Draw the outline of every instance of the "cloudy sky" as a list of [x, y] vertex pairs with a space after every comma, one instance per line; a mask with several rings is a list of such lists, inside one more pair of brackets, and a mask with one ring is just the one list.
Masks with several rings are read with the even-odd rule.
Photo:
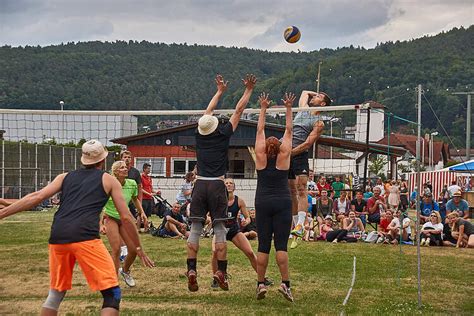
[[[373, 47], [379, 42], [411, 39], [427, 35], [433, 35], [445, 30], [474, 24], [474, 0], [295, 0], [291, 1], [275, 0], [87, 0], [0, 0], [0, 45], [48, 45], [69, 42], [100, 40], [145, 40], [153, 42], [198, 44], [247, 47], [279, 51], [301, 50], [308, 51], [324, 48], [333, 48], [352, 45], [356, 46]], [[282, 33], [289, 24], [300, 28], [303, 37], [297, 44], [288, 44], [283, 40]]]

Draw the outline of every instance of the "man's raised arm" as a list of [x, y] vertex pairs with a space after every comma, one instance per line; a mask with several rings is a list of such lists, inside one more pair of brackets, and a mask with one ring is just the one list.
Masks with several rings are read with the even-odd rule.
[[244, 82], [245, 90], [242, 96], [238, 102], [236, 106], [235, 111], [232, 115], [229, 121], [232, 125], [234, 131], [236, 130], [241, 116], [249, 101], [251, 95], [255, 86], [257, 80], [255, 76], [251, 74], [250, 75], [246, 75], [246, 78], [241, 80]]
[[227, 89], [228, 81], [224, 81], [224, 78], [220, 75], [218, 74], [215, 79], [217, 90], [215, 94], [208, 105], [204, 114], [207, 115], [212, 115], [214, 110], [216, 107], [222, 95], [226, 90]]

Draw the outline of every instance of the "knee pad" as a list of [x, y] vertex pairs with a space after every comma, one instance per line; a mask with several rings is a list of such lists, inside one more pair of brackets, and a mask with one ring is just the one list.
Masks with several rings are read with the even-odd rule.
[[191, 225], [190, 233], [188, 239], [187, 238], [187, 243], [195, 244], [199, 244], [199, 240], [201, 233], [202, 235], [203, 227], [203, 223], [200, 221], [193, 221]]
[[219, 221], [215, 222], [213, 229], [214, 230], [215, 242], [218, 243], [225, 243], [226, 241], [226, 240], [227, 231], [224, 224], [223, 221]]
[[115, 308], [113, 309], [119, 310], [121, 298], [121, 291], [119, 286], [114, 286], [116, 287], [109, 288], [105, 290], [102, 290], [101, 293], [103, 297], [103, 302], [102, 309], [107, 308]]
[[67, 291], [59, 291], [52, 289], [50, 289], [48, 295], [48, 296], [42, 307], [58, 311], [60, 305]]

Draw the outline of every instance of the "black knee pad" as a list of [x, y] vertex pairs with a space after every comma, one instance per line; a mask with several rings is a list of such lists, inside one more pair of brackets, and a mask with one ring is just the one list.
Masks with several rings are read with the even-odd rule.
[[121, 298], [121, 291], [119, 286], [115, 286], [115, 287], [110, 288], [101, 291], [104, 300], [103, 302], [102, 309], [105, 308], [113, 308], [117, 310], [119, 310]]

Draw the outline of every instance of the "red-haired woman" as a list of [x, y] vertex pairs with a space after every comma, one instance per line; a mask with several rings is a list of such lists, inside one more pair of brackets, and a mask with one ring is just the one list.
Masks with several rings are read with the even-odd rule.
[[273, 237], [277, 263], [281, 274], [282, 282], [278, 290], [288, 300], [293, 302], [293, 298], [291, 293], [288, 269], [288, 258], [287, 249], [288, 237], [291, 227], [291, 198], [288, 183], [288, 172], [290, 165], [290, 157], [292, 145], [292, 113], [291, 108], [296, 96], [292, 94], [285, 94], [283, 101], [286, 108], [286, 128], [281, 142], [275, 137], [265, 138], [265, 113], [271, 102], [268, 98], [268, 94], [262, 93], [259, 98], [261, 108], [258, 123], [255, 147], [256, 157], [256, 166], [258, 178], [255, 202], [258, 237], [257, 272], [258, 276], [257, 291], [257, 299], [264, 299], [268, 288], [264, 285], [272, 238]]

